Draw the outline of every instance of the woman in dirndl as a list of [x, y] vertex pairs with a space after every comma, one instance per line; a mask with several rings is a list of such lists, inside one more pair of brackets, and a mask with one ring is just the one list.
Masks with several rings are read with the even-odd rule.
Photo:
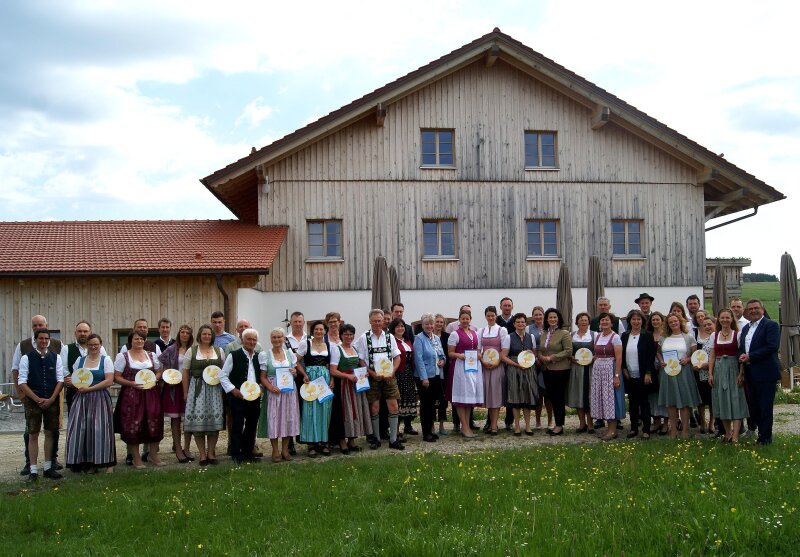
[[[417, 431], [413, 429], [412, 423], [417, 415], [418, 395], [414, 378], [414, 364], [413, 345], [406, 341], [404, 337], [406, 330], [404, 321], [398, 317], [390, 321], [389, 330], [393, 335], [400, 354], [400, 364], [395, 376], [400, 393], [399, 408], [399, 418], [404, 424], [403, 433], [409, 435], [418, 435]], [[405, 442], [401, 436], [400, 441]]]
[[277, 385], [276, 376], [276, 368], [287, 368], [295, 378], [298, 374], [304, 378], [302, 370], [297, 367], [295, 354], [285, 346], [285, 331], [281, 328], [274, 328], [270, 334], [271, 349], [261, 351], [258, 356], [260, 372], [260, 383], [266, 391], [266, 396], [262, 397], [261, 414], [259, 421], [259, 436], [269, 438], [272, 448], [272, 462], [288, 461], [292, 459], [289, 453], [290, 439], [300, 433], [300, 414], [295, 390], [282, 392]]
[[[190, 455], [191, 432], [184, 432], [182, 445], [181, 438], [181, 419], [185, 412], [185, 401], [182, 383], [174, 384], [164, 383], [162, 393], [162, 405], [165, 417], [169, 417], [174, 451], [179, 463], [187, 463], [194, 460]], [[193, 342], [193, 330], [187, 325], [182, 325], [179, 329], [176, 341], [164, 350], [159, 357], [163, 370], [171, 369], [182, 370], [186, 352], [190, 349]]]
[[582, 312], [576, 316], [575, 322], [577, 329], [572, 335], [573, 356], [567, 395], [567, 405], [576, 410], [579, 418], [579, 426], [575, 433], [594, 433], [593, 424], [590, 409], [590, 391], [592, 368], [592, 363], [585, 365], [579, 364], [574, 356], [577, 351], [584, 348], [593, 353], [596, 333], [589, 329], [590, 323], [590, 317], [588, 313]]
[[223, 350], [213, 345], [215, 336], [211, 324], [199, 326], [197, 338], [198, 343], [189, 349], [185, 355], [183, 366], [183, 386], [186, 403], [185, 412], [184, 431], [193, 434], [199, 452], [200, 466], [217, 465], [216, 448], [219, 432], [225, 429], [225, 413], [223, 403], [223, 390], [220, 384], [211, 385], [204, 380], [203, 373], [208, 366], [216, 366], [220, 369], [224, 363]]
[[518, 362], [518, 357], [521, 352], [526, 351], [535, 352], [535, 341], [532, 334], [526, 330], [527, 320], [525, 314], [520, 312], [513, 316], [514, 332], [509, 334], [509, 348], [507, 354], [503, 357], [507, 370], [507, 396], [508, 404], [512, 409], [514, 421], [514, 436], [521, 436], [520, 423], [520, 413], [522, 413], [525, 423], [525, 434], [530, 436], [534, 434], [531, 428], [531, 410], [536, 407], [540, 400], [539, 387], [534, 366], [524, 368]]
[[744, 391], [744, 379], [743, 370], [738, 360], [739, 336], [738, 323], [730, 309], [723, 309], [718, 313], [716, 331], [710, 339], [711, 351], [708, 373], [712, 391], [714, 416], [720, 419], [724, 425], [725, 436], [724, 441], [730, 443], [738, 443], [743, 419], [750, 417]]
[[[323, 402], [315, 401], [303, 401], [300, 440], [308, 445], [308, 456], [313, 458], [320, 454], [327, 456], [331, 454], [327, 444], [329, 436], [329, 428], [333, 401], [331, 397]], [[298, 346], [297, 353], [298, 357], [302, 359], [302, 364], [298, 361], [297, 366], [305, 375], [304, 381], [308, 384], [321, 376], [332, 390], [333, 384], [329, 369], [331, 351], [329, 342], [325, 340], [326, 326], [321, 320], [312, 324], [312, 336]]]
[[475, 364], [476, 369], [467, 371], [465, 364], [465, 351], [480, 351], [480, 337], [470, 329], [471, 313], [467, 310], [462, 310], [459, 315], [459, 327], [451, 333], [448, 339], [448, 350], [451, 362], [451, 380], [448, 385], [449, 400], [458, 413], [460, 420], [461, 432], [464, 437], [470, 439], [476, 438], [477, 434], [470, 427], [470, 409], [483, 404], [483, 383], [480, 359]]
[[622, 389], [621, 376], [622, 352], [622, 344], [620, 336], [612, 330], [612, 315], [604, 311], [598, 316], [599, 320], [600, 332], [595, 339], [594, 353], [595, 359], [592, 370], [590, 404], [591, 414], [595, 419], [607, 420], [607, 431], [600, 440], [609, 441], [617, 437], [617, 413], [615, 395], [617, 390]]
[[116, 452], [113, 428], [113, 418], [112, 403], [108, 388], [114, 383], [114, 368], [111, 358], [101, 354], [102, 339], [96, 334], [90, 334], [87, 340], [87, 355], [79, 358], [74, 365], [73, 373], [80, 369], [92, 373], [92, 382], [90, 386], [77, 388], [69, 414], [67, 428], [67, 451], [66, 464], [73, 472], [86, 471], [96, 472], [103, 468], [106, 472], [112, 472], [116, 462]]
[[330, 366], [331, 374], [334, 378], [334, 386], [338, 388], [340, 395], [338, 403], [340, 407], [340, 422], [336, 425], [331, 418], [331, 430], [336, 429], [340, 451], [345, 455], [362, 450], [355, 443], [355, 439], [373, 434], [366, 391], [356, 392], [356, 386], [357, 378], [353, 371], [357, 368], [366, 366], [365, 362], [359, 358], [357, 351], [352, 345], [355, 337], [355, 329], [353, 325], [343, 323], [339, 330], [340, 346], [332, 347], [332, 352]]
[[120, 433], [121, 438], [128, 446], [135, 469], [145, 469], [139, 451], [139, 444], [148, 444], [150, 452], [149, 462], [156, 466], [164, 466], [158, 456], [158, 446], [163, 437], [163, 413], [160, 394], [157, 388], [144, 389], [144, 385], [136, 383], [136, 374], [143, 370], [151, 370], [156, 376], [156, 383], [161, 379], [160, 363], [153, 352], [144, 351], [146, 335], [135, 330], [131, 336], [131, 349], [117, 355], [114, 365], [115, 375], [115, 382], [121, 385], [114, 416], [116, 432]]
[[488, 435], [498, 435], [498, 420], [500, 408], [503, 403], [503, 381], [505, 374], [505, 365], [502, 357], [508, 354], [510, 338], [507, 329], [496, 324], [497, 310], [495, 306], [488, 306], [485, 310], [485, 318], [488, 325], [478, 330], [478, 334], [481, 340], [482, 353], [484, 353], [489, 349], [494, 349], [500, 358], [494, 363], [482, 361], [483, 379], [484, 405], [488, 412]]

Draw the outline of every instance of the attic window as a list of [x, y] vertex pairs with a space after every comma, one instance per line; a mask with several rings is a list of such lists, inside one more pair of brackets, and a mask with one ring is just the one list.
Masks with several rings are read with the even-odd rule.
[[524, 135], [525, 159], [525, 169], [557, 169], [556, 143], [556, 131], [526, 131]]
[[437, 167], [454, 168], [454, 130], [450, 129], [423, 129], [421, 132], [421, 157], [422, 167]]

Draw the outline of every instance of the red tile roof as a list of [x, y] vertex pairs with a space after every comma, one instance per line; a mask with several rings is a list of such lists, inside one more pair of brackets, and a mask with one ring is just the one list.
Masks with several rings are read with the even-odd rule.
[[269, 270], [287, 234], [288, 226], [263, 227], [234, 220], [218, 221], [173, 221], [70, 221], [48, 222], [0, 222], [0, 276], [155, 274], [264, 274]]

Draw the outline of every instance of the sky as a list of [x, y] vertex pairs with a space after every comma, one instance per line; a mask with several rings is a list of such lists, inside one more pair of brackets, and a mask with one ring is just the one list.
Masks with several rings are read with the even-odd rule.
[[794, 183], [800, 172], [800, 68], [796, 25], [800, 8], [791, 2], [768, 2], [763, 10], [751, 2], [592, 2], [552, 1], [438, 2], [410, 0], [402, 3], [338, 2], [147, 1], [136, 2], [7, 0], [0, 3], [0, 220], [226, 219], [234, 216], [199, 183], [199, 179], [345, 104], [491, 31], [494, 26], [736, 164], [786, 195], [788, 199], [762, 207], [757, 216], [707, 233], [707, 257], [748, 257], [753, 263], [745, 272], [779, 273], [780, 255], [798, 245], [789, 223], [800, 214]]

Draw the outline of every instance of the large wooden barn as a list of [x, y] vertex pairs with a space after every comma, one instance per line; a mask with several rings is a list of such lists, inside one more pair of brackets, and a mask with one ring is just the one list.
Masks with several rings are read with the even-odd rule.
[[337, 309], [349, 320], [365, 326], [374, 257], [382, 255], [396, 268], [408, 317], [417, 319], [421, 311], [434, 310], [454, 315], [463, 302], [480, 308], [509, 294], [526, 313], [534, 304], [553, 305], [559, 265], [566, 262], [572, 277], [576, 310], [584, 309], [588, 257], [600, 256], [607, 292], [617, 310], [630, 308], [637, 293], [646, 290], [655, 296], [657, 309], [692, 293], [702, 296], [705, 279], [705, 221], [783, 199], [784, 195], [748, 173], [606, 91], [496, 30], [378, 89], [201, 180], [203, 184], [244, 222], [288, 226], [288, 233], [269, 275], [261, 278], [256, 288], [240, 291], [240, 303], [260, 326], [272, 325], [296, 308], [312, 319]]

